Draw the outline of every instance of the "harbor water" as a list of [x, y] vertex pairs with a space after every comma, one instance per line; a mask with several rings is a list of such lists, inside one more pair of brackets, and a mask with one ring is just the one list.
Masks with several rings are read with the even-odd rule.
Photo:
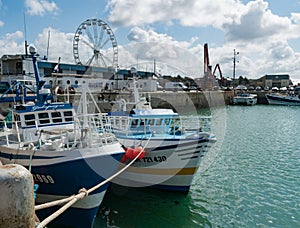
[[215, 108], [210, 110], [213, 117], [214, 131], [218, 137], [218, 141], [208, 156], [203, 162], [203, 167], [197, 172], [189, 193], [185, 195], [152, 189], [129, 188], [112, 185], [105, 197], [95, 222], [94, 228], [107, 227], [251, 227], [300, 227], [300, 146], [299, 142], [300, 132], [300, 107], [294, 107], [263, 105], [256, 105], [251, 107], [241, 106], [230, 106]]

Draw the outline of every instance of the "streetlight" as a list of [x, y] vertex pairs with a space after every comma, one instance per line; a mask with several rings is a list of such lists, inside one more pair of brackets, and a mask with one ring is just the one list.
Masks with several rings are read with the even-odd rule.
[[235, 75], [236, 61], [237, 63], [240, 62], [236, 60], [236, 58], [239, 53], [238, 51], [237, 53], [235, 49], [233, 49], [234, 53], [233, 62], [233, 79], [235, 79]]

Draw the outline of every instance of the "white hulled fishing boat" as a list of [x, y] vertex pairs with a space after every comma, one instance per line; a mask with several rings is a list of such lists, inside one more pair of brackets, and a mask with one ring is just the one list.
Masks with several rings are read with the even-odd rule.
[[206, 154], [211, 146], [216, 140], [215, 136], [211, 131], [210, 125], [211, 117], [191, 116], [180, 116], [171, 109], [152, 109], [150, 101], [144, 98], [139, 96], [135, 82], [134, 91], [135, 100], [134, 104], [136, 106], [131, 111], [127, 111], [126, 106], [126, 101], [122, 100], [118, 103], [122, 105], [121, 111], [111, 112], [107, 114], [106, 124], [117, 137], [120, 142], [126, 147], [125, 158], [122, 162], [127, 162], [134, 157], [147, 142], [143, 156], [123, 173], [113, 180], [120, 185], [139, 187], [152, 187], [176, 191], [188, 192], [194, 176], [198, 169], [203, 158]]

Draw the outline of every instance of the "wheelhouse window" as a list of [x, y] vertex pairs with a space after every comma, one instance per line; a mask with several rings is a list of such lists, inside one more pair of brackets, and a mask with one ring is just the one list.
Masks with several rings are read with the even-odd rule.
[[73, 121], [73, 115], [72, 111], [65, 111], [64, 113], [65, 121], [68, 122]]
[[137, 119], [132, 119], [131, 124], [132, 127], [137, 127], [138, 125], [139, 120]]
[[40, 124], [45, 124], [50, 123], [49, 117], [48, 113], [38, 113], [39, 120]]
[[30, 126], [35, 125], [35, 115], [33, 114], [28, 114], [24, 116], [25, 120], [25, 124], [26, 126]]
[[61, 113], [59, 112], [52, 112], [51, 114], [53, 123], [57, 123], [62, 122]]
[[161, 125], [162, 124], [162, 120], [164, 119], [156, 119], [156, 125]]
[[170, 123], [170, 118], [166, 118], [164, 121], [165, 126], [166, 125], [169, 125]]
[[149, 124], [150, 125], [154, 125], [155, 121], [155, 119], [149, 119], [148, 125]]

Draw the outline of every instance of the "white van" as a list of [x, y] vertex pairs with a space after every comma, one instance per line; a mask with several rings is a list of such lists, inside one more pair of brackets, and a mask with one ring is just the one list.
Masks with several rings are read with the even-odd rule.
[[187, 91], [188, 89], [187, 85], [186, 87], [182, 82], [166, 82], [165, 85], [165, 90], [178, 91]]

